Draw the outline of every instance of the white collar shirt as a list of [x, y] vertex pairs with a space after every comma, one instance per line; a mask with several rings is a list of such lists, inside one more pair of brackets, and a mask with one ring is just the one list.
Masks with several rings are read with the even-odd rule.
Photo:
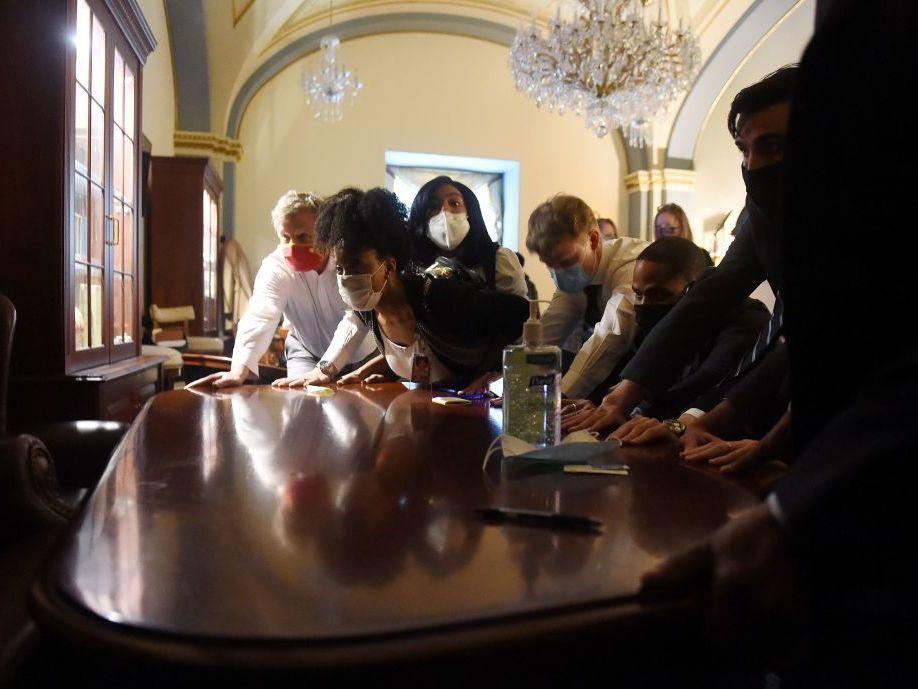
[[232, 359], [233, 366], [243, 365], [257, 375], [259, 360], [267, 349], [282, 317], [287, 321], [290, 331], [309, 352], [321, 359], [332, 361], [340, 369], [345, 364], [363, 359], [374, 350], [375, 344], [352, 322], [356, 317], [345, 305], [338, 292], [335, 261], [331, 256], [322, 272], [310, 271], [297, 272], [291, 268], [278, 248], [264, 259], [256, 277], [252, 296], [245, 314], [239, 322]]
[[[572, 365], [562, 379], [562, 392], [566, 397], [577, 398], [585, 397], [602, 383], [631, 344], [635, 329], [632, 284], [634, 265], [639, 254], [648, 246], [648, 242], [628, 237], [604, 240], [598, 267], [590, 284], [601, 286], [599, 297], [603, 313], [601, 319], [594, 326], [593, 334], [579, 347]], [[542, 319], [544, 342], [561, 347], [580, 331], [587, 308], [587, 296], [585, 292], [567, 293], [557, 289]]]

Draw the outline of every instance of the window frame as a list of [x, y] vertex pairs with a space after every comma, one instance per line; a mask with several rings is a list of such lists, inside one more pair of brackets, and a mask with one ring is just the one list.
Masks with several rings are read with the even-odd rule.
[[520, 165], [518, 161], [499, 159], [398, 151], [385, 151], [385, 167], [401, 167], [440, 170], [446, 172], [455, 170], [489, 174], [501, 174], [503, 178], [502, 198], [503, 204], [501, 245], [515, 252], [519, 250], [519, 209], [520, 197], [519, 193]]

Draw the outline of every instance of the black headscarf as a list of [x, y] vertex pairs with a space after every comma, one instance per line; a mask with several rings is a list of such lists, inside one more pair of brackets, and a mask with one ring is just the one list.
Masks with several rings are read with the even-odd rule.
[[484, 222], [479, 202], [471, 189], [447, 176], [439, 176], [422, 185], [412, 204], [408, 220], [409, 233], [411, 238], [412, 260], [417, 266], [426, 267], [433, 263], [438, 256], [448, 255], [431, 241], [428, 235], [428, 217], [431, 211], [439, 211], [441, 205], [436, 196], [437, 190], [446, 185], [454, 186], [462, 195], [466, 209], [470, 228], [467, 236], [450, 256], [472, 270], [481, 269], [488, 286], [493, 289], [495, 285], [495, 269], [496, 253], [499, 245], [491, 239]]

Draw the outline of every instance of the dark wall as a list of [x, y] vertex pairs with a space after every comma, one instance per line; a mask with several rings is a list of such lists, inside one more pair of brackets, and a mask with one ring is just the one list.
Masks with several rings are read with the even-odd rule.
[[837, 4], [838, 0], [817, 0], [816, 11], [816, 25], [817, 27], [821, 26], [831, 8]]

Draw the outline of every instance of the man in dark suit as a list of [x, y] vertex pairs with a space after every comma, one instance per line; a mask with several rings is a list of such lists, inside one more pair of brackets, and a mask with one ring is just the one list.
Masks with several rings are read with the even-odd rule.
[[[621, 357], [604, 383], [589, 397], [597, 403], [612, 384], [618, 384], [623, 369], [639, 350], [644, 340], [651, 335], [659, 324], [691, 291], [696, 283], [713, 265], [707, 252], [683, 237], [663, 237], [648, 246], [637, 256], [632, 281], [635, 304], [636, 333], [630, 347]], [[651, 403], [637, 407], [632, 413], [666, 419], [678, 416], [695, 403], [696, 399], [734, 371], [769, 318], [768, 310], [758, 301], [747, 298], [729, 314], [722, 327], [709, 336], [680, 373], [679, 379]], [[578, 401], [577, 406], [582, 409], [588, 406]]]
[[803, 661], [789, 675], [803, 686], [914, 686], [918, 577], [913, 496], [918, 476], [918, 337], [911, 319], [918, 236], [899, 222], [900, 205], [914, 192], [910, 175], [913, 119], [896, 115], [913, 56], [913, 27], [918, 24], [917, 3], [868, 3], [846, 0], [837, 5], [812, 40], [802, 62], [789, 133], [781, 266], [784, 270], [796, 464], [764, 504], [740, 515], [696, 548], [645, 576], [645, 594], [655, 595], [689, 584], [706, 590], [711, 630], [745, 654], [757, 651], [773, 660], [776, 652], [804, 648]]
[[[567, 424], [570, 429], [604, 430], [623, 424], [633, 406], [662, 394], [678, 379], [682, 370], [708, 338], [715, 333], [761, 282], [767, 279], [775, 293], [780, 294], [781, 279], [779, 231], [776, 223], [778, 208], [777, 192], [783, 170], [784, 142], [797, 68], [790, 66], [781, 69], [742, 91], [734, 99], [728, 119], [728, 128], [743, 156], [742, 171], [747, 190], [745, 221], [737, 230], [735, 239], [719, 266], [695, 286], [692, 290], [642, 344], [641, 349], [622, 372], [622, 381], [595, 410], [585, 410]], [[774, 345], [780, 330], [781, 302], [779, 297], [773, 321], [778, 321], [762, 346]]]

